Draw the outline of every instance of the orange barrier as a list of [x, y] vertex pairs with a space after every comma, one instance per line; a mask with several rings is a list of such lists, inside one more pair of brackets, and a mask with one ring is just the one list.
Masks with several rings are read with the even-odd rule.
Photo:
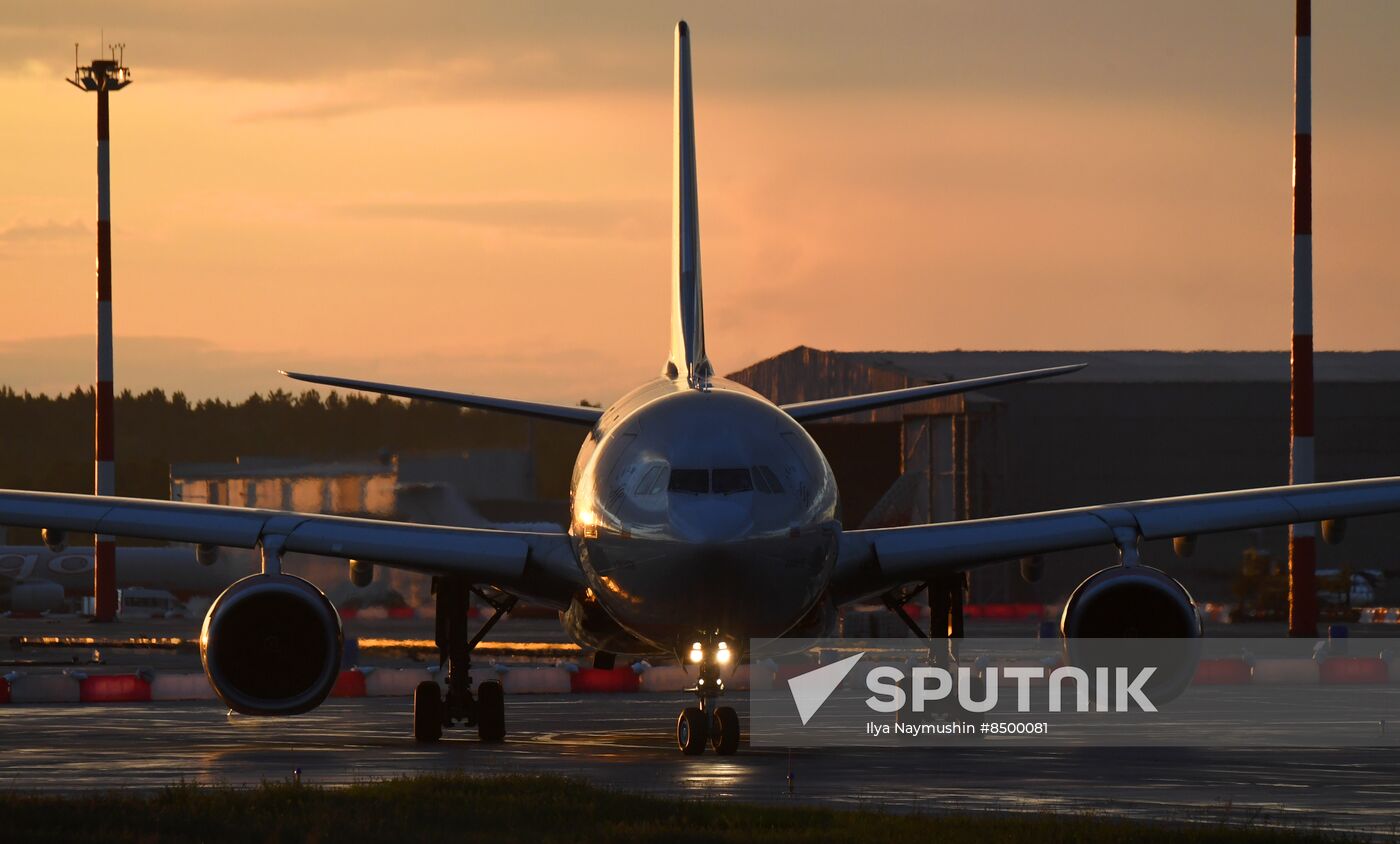
[[1325, 684], [1372, 684], [1389, 682], [1389, 671], [1386, 662], [1378, 657], [1330, 657], [1319, 664], [1319, 680]]
[[1218, 659], [1204, 659], [1199, 662], [1192, 680], [1192, 685], [1230, 685], [1249, 684], [1251, 680], [1251, 667], [1241, 658], [1220, 658]]
[[570, 681], [571, 691], [578, 693], [630, 693], [638, 691], [640, 683], [638, 674], [629, 666], [610, 669], [582, 668], [572, 673]]
[[[1047, 615], [1043, 605], [1031, 603], [983, 603], [965, 605], [963, 609], [965, 618], [997, 620], [1037, 620]], [[927, 608], [920, 604], [909, 603], [903, 606], [911, 618], [917, 619], [925, 616]]]
[[363, 673], [353, 669], [341, 671], [330, 693], [330, 697], [366, 697], [366, 679]]
[[139, 676], [134, 674], [124, 675], [92, 675], [82, 678], [79, 682], [79, 698], [81, 702], [147, 702], [151, 700], [151, 683]]
[[1043, 607], [1039, 604], [988, 603], [990, 604], [971, 604], [966, 606], [964, 612], [966, 617], [999, 620], [1013, 620], [1040, 619], [1043, 614]]
[[41, 703], [75, 703], [80, 701], [79, 681], [66, 672], [55, 674], [21, 674], [10, 683], [10, 699], [13, 704]]

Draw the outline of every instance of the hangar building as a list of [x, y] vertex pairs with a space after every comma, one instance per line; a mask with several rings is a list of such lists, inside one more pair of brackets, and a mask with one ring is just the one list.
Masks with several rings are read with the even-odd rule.
[[[809, 427], [831, 461], [844, 497], [843, 521], [848, 528], [912, 524], [1287, 483], [1289, 363], [1287, 352], [1170, 352], [1148, 351], [1048, 352], [841, 352], [798, 347], [729, 375], [774, 400], [785, 403], [1081, 362], [1090, 366], [1069, 376], [856, 414]], [[1400, 351], [1317, 354], [1317, 476], [1320, 481], [1400, 474]], [[1195, 557], [1178, 561], [1165, 541], [1144, 546], [1145, 560], [1178, 576], [1200, 598], [1226, 601], [1244, 549], [1255, 544], [1286, 559], [1286, 532], [1272, 530], [1202, 537]], [[1050, 554], [1044, 579], [1034, 587], [1024, 584], [1013, 564], [986, 567], [973, 576], [973, 600], [1062, 600], [1082, 577], [1116, 561], [1112, 548]], [[1351, 525], [1345, 544], [1319, 549], [1319, 567], [1400, 569], [1400, 517], [1372, 517]]]

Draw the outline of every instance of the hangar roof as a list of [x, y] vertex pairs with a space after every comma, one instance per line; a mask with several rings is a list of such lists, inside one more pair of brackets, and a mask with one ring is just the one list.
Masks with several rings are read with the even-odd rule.
[[[1090, 365], [1081, 371], [1054, 378], [1055, 382], [1105, 383], [1180, 382], [1218, 383], [1289, 382], [1289, 353], [1281, 351], [1258, 352], [1202, 351], [1186, 352], [1154, 351], [974, 351], [957, 350], [937, 352], [826, 352], [871, 367], [898, 371], [925, 382], [986, 376], [1085, 361]], [[1320, 352], [1315, 355], [1316, 380], [1327, 382], [1400, 382], [1400, 351]]]

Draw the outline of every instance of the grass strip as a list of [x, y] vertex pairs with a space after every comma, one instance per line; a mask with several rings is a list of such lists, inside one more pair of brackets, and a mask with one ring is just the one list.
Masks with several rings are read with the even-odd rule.
[[179, 784], [153, 792], [114, 791], [58, 795], [17, 793], [0, 794], [0, 839], [31, 844], [79, 840], [114, 842], [388, 842], [394, 844], [422, 841], [637, 842], [849, 842], [971, 844], [994, 842], [1300, 842], [1345, 840], [1316, 832], [1183, 823], [1152, 824], [1093, 814], [903, 814], [636, 795], [594, 786], [582, 780], [555, 776], [476, 776], [456, 774], [420, 776], [328, 788], [272, 782], [250, 789]]

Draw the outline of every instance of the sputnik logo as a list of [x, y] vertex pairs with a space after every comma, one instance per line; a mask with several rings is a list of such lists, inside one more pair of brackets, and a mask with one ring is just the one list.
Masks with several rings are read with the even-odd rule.
[[817, 668], [789, 679], [788, 683], [802, 723], [805, 726], [842, 682], [865, 653], [863, 652], [834, 663]]

